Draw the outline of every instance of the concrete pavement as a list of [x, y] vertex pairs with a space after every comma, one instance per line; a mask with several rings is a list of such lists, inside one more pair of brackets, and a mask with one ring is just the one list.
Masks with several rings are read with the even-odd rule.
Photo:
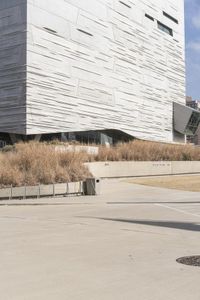
[[136, 185], [129, 183], [124, 180], [105, 180], [102, 184], [102, 195], [94, 197], [85, 197], [7, 201], [0, 201], [0, 258], [1, 262], [0, 281], [0, 300], [69, 300], [127, 300], [131, 299], [140, 300], [200, 300], [200, 268], [181, 265], [176, 262], [177, 257], [200, 254], [200, 193], [154, 188]]

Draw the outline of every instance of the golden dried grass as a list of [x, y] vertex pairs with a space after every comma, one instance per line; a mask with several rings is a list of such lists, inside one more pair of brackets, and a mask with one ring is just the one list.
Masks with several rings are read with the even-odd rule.
[[193, 175], [189, 176], [168, 176], [158, 177], [140, 178], [136, 178], [128, 180], [127, 182], [135, 184], [143, 185], [147, 186], [154, 187], [164, 188], [181, 190], [186, 191], [200, 192], [200, 184], [199, 186], [200, 180], [200, 176], [198, 175]]
[[136, 140], [128, 143], [120, 143], [109, 148], [102, 146], [99, 147], [99, 155], [90, 155], [85, 152], [78, 152], [73, 151], [69, 152], [55, 151], [55, 146], [51, 144], [35, 142], [17, 144], [13, 147], [9, 147], [0, 153], [0, 187], [12, 185], [14, 186], [57, 183], [82, 180], [91, 175], [88, 170], [84, 165], [84, 162], [95, 161], [165, 161], [200, 160], [200, 149], [189, 145], [174, 145], [151, 142], [148, 142]]
[[99, 150], [99, 154], [96, 158], [96, 160], [101, 161], [171, 161], [200, 160], [200, 148], [189, 145], [179, 145], [167, 144], [152, 142], [140, 141], [136, 140], [131, 142], [118, 144], [114, 147], [108, 148], [101, 146]]
[[14, 150], [7, 152], [0, 153], [0, 186], [7, 186], [11, 185], [15, 186], [44, 184], [57, 183], [82, 180], [90, 175], [88, 170], [83, 164], [86, 154], [81, 152], [80, 153], [70, 152], [56, 152], [53, 146], [43, 143], [32, 142], [30, 143], [22, 143], [16, 144]]

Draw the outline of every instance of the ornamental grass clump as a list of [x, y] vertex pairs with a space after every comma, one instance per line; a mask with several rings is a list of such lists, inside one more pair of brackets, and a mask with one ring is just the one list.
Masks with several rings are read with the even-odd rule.
[[14, 148], [10, 151], [0, 153], [0, 187], [12, 185], [15, 186], [30, 185], [45, 184], [69, 182], [82, 180], [91, 175], [88, 170], [84, 165], [85, 157], [85, 153], [63, 152], [56, 152], [54, 147], [45, 143], [33, 142], [28, 143], [22, 143], [16, 144]]
[[200, 160], [200, 148], [189, 145], [178, 145], [159, 143], [135, 140], [127, 143], [119, 143], [112, 147], [108, 148], [102, 145], [99, 150], [99, 154], [95, 158], [95, 160], [100, 161], [181, 161]]

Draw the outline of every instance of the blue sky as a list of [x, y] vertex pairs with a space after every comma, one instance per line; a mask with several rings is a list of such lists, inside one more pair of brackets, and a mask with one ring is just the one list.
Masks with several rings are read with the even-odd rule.
[[200, 0], [185, 0], [185, 11], [186, 33], [186, 74], [187, 96], [191, 96], [195, 99], [200, 99]]

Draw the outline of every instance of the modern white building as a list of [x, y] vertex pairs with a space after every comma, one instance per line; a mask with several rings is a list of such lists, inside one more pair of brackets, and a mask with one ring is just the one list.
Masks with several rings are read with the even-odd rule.
[[174, 107], [174, 103], [185, 104], [184, 0], [47, 0], [0, 0], [0, 131], [4, 137], [7, 132], [13, 140], [22, 137], [39, 137], [45, 135], [79, 136], [84, 132], [91, 132], [98, 133], [104, 137], [134, 137], [140, 139], [168, 142], [185, 141], [184, 135], [187, 125], [180, 130], [173, 117], [182, 118], [178, 112], [173, 113], [173, 109], [179, 110], [179, 104]]

